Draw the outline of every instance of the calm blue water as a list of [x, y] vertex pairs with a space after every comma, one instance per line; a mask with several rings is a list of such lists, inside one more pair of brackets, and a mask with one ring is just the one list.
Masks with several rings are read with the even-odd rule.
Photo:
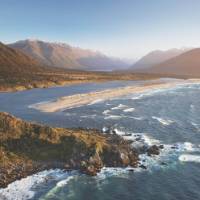
[[[37, 89], [28, 91], [12, 93], [4, 93], [0, 94], [0, 110], [9, 112], [24, 119], [49, 124], [54, 126], [71, 127], [81, 127], [102, 129], [104, 127], [113, 127], [121, 133], [139, 133], [150, 143], [157, 143], [164, 144], [165, 147], [161, 155], [145, 161], [149, 170], [139, 170], [133, 173], [124, 170], [106, 169], [101, 172], [97, 177], [90, 177], [78, 174], [74, 175], [69, 175], [70, 179], [64, 184], [59, 184], [61, 181], [66, 180], [66, 176], [58, 179], [53, 179], [49, 182], [36, 184], [31, 190], [35, 192], [33, 199], [39, 199], [58, 200], [62, 199], [77, 200], [150, 200], [196, 200], [200, 199], [200, 116], [200, 85], [187, 85], [166, 90], [162, 90], [152, 91], [137, 95], [131, 95], [118, 99], [101, 102], [94, 104], [50, 114], [40, 112], [30, 108], [30, 105], [38, 102], [51, 100], [59, 97], [77, 93], [82, 93], [128, 85], [139, 84], [142, 82], [112, 82], [100, 84], [86, 84], [79, 86], [62, 87], [45, 89]], [[178, 147], [175, 149], [171, 147]]]

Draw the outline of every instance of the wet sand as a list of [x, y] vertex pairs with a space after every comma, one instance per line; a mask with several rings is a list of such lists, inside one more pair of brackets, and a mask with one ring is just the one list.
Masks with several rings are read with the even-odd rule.
[[61, 111], [65, 109], [73, 108], [81, 106], [86, 105], [100, 101], [103, 101], [116, 98], [119, 97], [125, 96], [131, 94], [136, 94], [146, 92], [157, 89], [166, 89], [174, 87], [180, 85], [185, 84], [196, 83], [200, 83], [200, 79], [189, 79], [187, 80], [186, 80], [162, 83], [160, 82], [151, 83], [143, 85], [138, 86], [130, 86], [104, 90], [100, 91], [87, 93], [83, 94], [77, 94], [69, 96], [65, 96], [57, 99], [58, 100], [53, 101], [35, 104], [31, 106], [31, 107], [36, 109], [42, 112], [54, 112]]

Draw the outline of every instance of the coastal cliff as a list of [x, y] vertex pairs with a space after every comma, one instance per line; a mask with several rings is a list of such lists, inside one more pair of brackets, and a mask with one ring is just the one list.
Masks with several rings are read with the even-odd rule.
[[94, 129], [77, 129], [57, 128], [26, 122], [7, 113], [0, 112], [0, 188], [5, 187], [10, 183], [14, 181], [43, 170], [57, 168], [67, 170], [78, 170], [83, 173], [93, 176], [97, 174], [104, 167], [136, 167], [147, 168], [139, 163], [139, 154], [144, 154], [145, 153], [150, 156], [159, 154], [159, 147], [155, 145], [138, 149], [134, 148], [133, 141], [131, 140], [126, 140], [121, 136], [117, 135], [113, 129], [103, 133]]
[[46, 126], [26, 122], [6, 113], [0, 113], [0, 187], [5, 187], [12, 182], [42, 170], [53, 168], [59, 168], [68, 170], [75, 169], [80, 170], [80, 171], [89, 175], [96, 175], [103, 166], [110, 167], [126, 167], [128, 166], [137, 167], [138, 163], [138, 154], [136, 150], [131, 147], [131, 142], [115, 134], [103, 134], [96, 130], [67, 129], [59, 128], [53, 128]]

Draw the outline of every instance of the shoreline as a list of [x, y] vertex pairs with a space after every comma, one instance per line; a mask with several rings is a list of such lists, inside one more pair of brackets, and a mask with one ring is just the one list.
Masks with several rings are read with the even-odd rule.
[[121, 87], [112, 89], [108, 89], [100, 91], [95, 92], [91, 92], [83, 94], [77, 94], [68, 96], [64, 96], [59, 98], [54, 101], [44, 102], [45, 103], [39, 102], [35, 104], [31, 105], [29, 105], [33, 108], [42, 112], [49, 112], [49, 113], [61, 111], [65, 109], [68, 109], [82, 106], [86, 105], [91, 104], [98, 101], [103, 101], [120, 97], [125, 96], [131, 94], [138, 94], [144, 92], [146, 92], [157, 89], [167, 89], [175, 87], [181, 85], [185, 84], [200, 83], [200, 79], [189, 79], [185, 81], [181, 80], [173, 82], [167, 82], [163, 83], [161, 82], [149, 83], [141, 84], [143, 85]]
[[27, 122], [6, 113], [0, 112], [0, 188], [5, 188], [12, 182], [44, 170], [55, 169], [60, 169], [68, 171], [77, 170], [81, 173], [91, 176], [96, 176], [98, 172], [100, 172], [103, 167], [118, 167], [123, 168], [130, 167], [135, 168], [140, 167], [145, 168], [140, 163], [139, 155], [146, 153], [150, 156], [159, 154], [162, 147], [149, 144], [148, 146], [144, 143], [144, 148], [138, 149], [132, 146], [133, 143], [139, 140], [143, 141], [140, 136], [136, 136], [134, 141], [125, 138], [117, 134], [116, 131], [111, 129], [104, 132], [94, 129], [80, 129], [55, 128], [38, 124]]
[[[2, 78], [3, 82], [1, 83], [0, 81], [0, 93], [3, 92], [12, 92], [28, 90], [36, 88], [47, 88], [51, 87], [67, 85], [71, 85], [85, 83], [94, 83], [112, 81], [128, 81], [149, 80], [155, 80], [161, 78], [166, 76], [164, 76], [147, 74], [140, 74], [130, 73], [132, 74], [123, 73], [121, 74], [113, 72], [112, 73], [98, 72], [82, 72], [78, 71], [76, 72], [72, 72], [68, 74], [64, 73], [65, 74], [40, 74], [39, 79], [38, 77], [38, 73], [36, 78], [30, 77], [30, 79], [24, 80], [25, 79], [15, 78], [18, 81], [14, 80], [12, 76], [10, 80], [4, 80], [4, 78]], [[171, 77], [174, 78], [178, 78], [183, 79], [187, 77]]]
[[0, 89], [0, 93], [1, 93], [18, 92], [23, 91], [35, 89], [44, 89], [54, 87], [58, 87], [67, 86], [76, 85], [84, 83], [97, 83], [106, 82], [110, 80], [98, 80], [92, 81], [94, 80], [89, 80], [87, 81], [62, 81], [59, 83], [51, 82], [43, 84], [44, 83], [38, 84], [40, 83], [36, 84], [31, 84], [27, 86], [21, 85], [13, 87], [9, 87], [4, 90]]

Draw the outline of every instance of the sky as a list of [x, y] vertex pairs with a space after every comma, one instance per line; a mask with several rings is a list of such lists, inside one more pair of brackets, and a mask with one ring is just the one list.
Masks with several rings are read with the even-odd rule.
[[0, 41], [7, 43], [11, 43], [19, 40], [28, 39], [38, 39], [53, 42], [64, 42], [74, 46], [78, 46], [84, 48], [98, 50], [110, 56], [123, 58], [134, 59], [142, 56], [150, 51], [158, 49], [164, 50], [172, 48], [193, 47], [200, 47], [200, 0], [0, 0]]

